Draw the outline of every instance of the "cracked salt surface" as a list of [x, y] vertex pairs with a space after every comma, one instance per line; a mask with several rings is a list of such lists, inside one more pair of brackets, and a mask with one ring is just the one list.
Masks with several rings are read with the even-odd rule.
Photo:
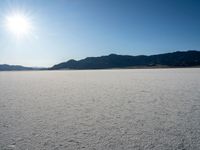
[[40, 71], [18, 72], [0, 72], [0, 150], [74, 150], [78, 149], [93, 150], [141, 150], [145, 149], [150, 150], [167, 150], [171, 149], [192, 150], [200, 150], [200, 69], [152, 69], [118, 70], [102, 70], [68, 71]]

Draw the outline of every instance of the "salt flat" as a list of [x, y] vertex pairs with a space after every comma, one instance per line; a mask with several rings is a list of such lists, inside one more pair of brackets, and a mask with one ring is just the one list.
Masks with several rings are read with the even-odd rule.
[[200, 69], [196, 68], [190, 69], [150, 69], [116, 70], [96, 70], [74, 71], [38, 71], [16, 72], [0, 72], [0, 149], [3, 150], [11, 149], [16, 150], [74, 150], [78, 149], [93, 150], [141, 150], [145, 149], [150, 150], [167, 150], [171, 149], [192, 150], [196, 150], [200, 149]]

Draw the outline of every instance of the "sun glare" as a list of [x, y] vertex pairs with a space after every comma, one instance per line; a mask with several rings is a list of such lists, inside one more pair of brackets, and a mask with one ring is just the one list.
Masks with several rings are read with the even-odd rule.
[[30, 33], [31, 31], [31, 27], [32, 29], [31, 23], [28, 17], [22, 14], [16, 13], [17, 14], [13, 14], [6, 17], [6, 21], [5, 24], [7, 29], [17, 37], [20, 38]]

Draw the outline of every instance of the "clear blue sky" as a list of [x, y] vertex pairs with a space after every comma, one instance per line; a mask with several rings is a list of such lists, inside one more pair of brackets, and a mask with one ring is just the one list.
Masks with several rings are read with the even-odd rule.
[[[0, 19], [1, 24], [0, 29], [0, 64], [6, 63], [9, 64], [18, 64], [28, 66], [49, 66], [70, 59], [80, 59], [89, 56], [95, 56], [106, 55], [111, 53], [135, 55], [144, 54], [155, 54], [175, 51], [177, 50], [200, 49], [200, 0], [13, 0], [0, 0]], [[12, 35], [7, 32], [2, 24], [4, 17], [14, 10], [17, 10], [30, 17], [34, 29], [31, 34], [25, 38], [17, 41]]]

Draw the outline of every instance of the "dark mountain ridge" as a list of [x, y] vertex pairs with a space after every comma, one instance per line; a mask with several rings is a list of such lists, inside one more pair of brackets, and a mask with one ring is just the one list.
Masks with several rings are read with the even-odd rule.
[[17, 71], [30, 70], [35, 70], [35, 68], [21, 66], [19, 65], [14, 65], [0, 64], [0, 71]]
[[176, 51], [176, 52], [160, 54], [147, 56], [145, 55], [133, 56], [127, 55], [123, 55], [111, 54], [107, 56], [93, 57], [89, 57], [77, 61], [72, 59], [66, 62], [61, 63], [53, 66], [49, 69], [51, 70], [64, 69], [99, 69], [120, 68], [129, 68], [134, 67], [138, 68], [143, 67], [154, 67], [158, 66], [173, 67], [185, 67], [200, 66], [200, 51], [192, 50], [188, 50], [190, 51]]

